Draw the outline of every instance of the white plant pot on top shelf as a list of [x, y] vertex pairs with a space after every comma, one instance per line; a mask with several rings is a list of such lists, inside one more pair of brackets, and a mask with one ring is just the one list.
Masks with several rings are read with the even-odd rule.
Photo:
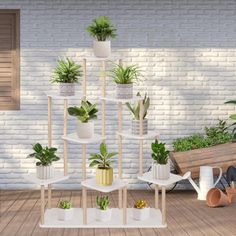
[[61, 96], [74, 96], [75, 94], [75, 83], [59, 83], [60, 93]]
[[96, 219], [97, 221], [106, 222], [111, 220], [112, 210], [111, 208], [110, 210], [110, 208], [106, 210], [102, 210], [97, 208], [96, 211]]
[[41, 166], [36, 166], [36, 174], [37, 178], [42, 179], [48, 179], [52, 178], [53, 174], [53, 170], [52, 165], [45, 166], [39, 165]]
[[116, 98], [119, 99], [132, 99], [133, 97], [133, 83], [129, 83], [131, 84], [116, 84]]
[[139, 209], [137, 208], [133, 208], [133, 219], [138, 221], [142, 221], [149, 218], [150, 216], [150, 207], [146, 207], [148, 208]]
[[94, 134], [94, 123], [93, 121], [83, 122], [77, 121], [77, 125], [76, 130], [77, 136], [82, 139], [88, 139], [93, 138]]
[[153, 178], [155, 179], [164, 180], [169, 179], [170, 175], [170, 164], [168, 160], [167, 164], [160, 164], [153, 162], [152, 165], [152, 170]]
[[58, 211], [58, 220], [65, 221], [71, 220], [73, 217], [73, 208], [67, 209], [63, 209], [59, 208]]
[[[135, 135], [140, 135], [140, 120], [137, 120], [133, 119], [132, 122], [132, 134]], [[147, 119], [143, 119], [142, 122], [143, 126], [143, 130], [142, 134], [145, 135], [148, 133], [148, 121]]]
[[110, 56], [111, 52], [111, 42], [109, 41], [94, 41], [93, 43], [93, 47], [94, 55], [97, 57], [102, 58], [106, 58]]

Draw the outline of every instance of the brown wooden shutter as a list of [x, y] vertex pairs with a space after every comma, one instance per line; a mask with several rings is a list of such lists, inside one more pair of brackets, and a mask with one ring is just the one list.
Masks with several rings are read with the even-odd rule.
[[16, 110], [20, 109], [20, 72], [19, 68], [20, 64], [20, 52], [19, 54], [20, 46], [20, 39], [19, 35], [20, 29], [20, 10], [0, 10], [0, 110]]

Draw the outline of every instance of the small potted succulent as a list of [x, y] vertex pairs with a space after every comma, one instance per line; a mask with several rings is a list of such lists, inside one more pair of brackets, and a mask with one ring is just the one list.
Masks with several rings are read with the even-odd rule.
[[[131, 112], [133, 116], [132, 123], [132, 134], [137, 135], [141, 134], [140, 133], [140, 102], [138, 101], [136, 102], [135, 102], [133, 106], [129, 103], [126, 103], [126, 105]], [[142, 99], [143, 107], [143, 115], [142, 119], [143, 125], [143, 133], [144, 135], [148, 133], [148, 119], [146, 119], [147, 113], [147, 111], [150, 105], [150, 98], [146, 96], [148, 95], [146, 93], [143, 100]], [[137, 96], [141, 97], [140, 93], [137, 93]]]
[[81, 106], [79, 107], [75, 106], [73, 107], [69, 107], [68, 110], [69, 115], [74, 116], [77, 118], [77, 126], [76, 131], [79, 138], [84, 139], [88, 139], [93, 137], [94, 135], [94, 124], [93, 119], [97, 118], [97, 116], [96, 114], [98, 111], [96, 107], [96, 104], [92, 104], [88, 101], [81, 100]]
[[59, 83], [60, 93], [61, 96], [73, 96], [75, 93], [75, 83], [77, 83], [81, 77], [82, 76], [81, 65], [75, 63], [72, 59], [67, 58], [65, 59], [59, 59], [57, 63], [57, 66], [53, 73], [53, 77], [51, 81], [53, 83]]
[[57, 148], [51, 147], [42, 147], [42, 145], [38, 143], [36, 143], [33, 147], [34, 153], [28, 155], [27, 157], [29, 158], [33, 158], [37, 159], [36, 166], [36, 172], [37, 178], [42, 179], [48, 179], [52, 178], [53, 174], [52, 173], [52, 162], [57, 161], [60, 159], [56, 154]]
[[71, 202], [67, 200], [63, 200], [59, 202], [58, 206], [59, 210], [58, 219], [62, 221], [67, 221], [73, 218], [73, 210]]
[[108, 196], [97, 196], [96, 199], [97, 206], [96, 211], [96, 220], [99, 221], [106, 222], [110, 220], [111, 218], [112, 210], [113, 209], [109, 208], [109, 204], [110, 204]]
[[152, 170], [153, 178], [156, 179], [165, 180], [169, 178], [170, 176], [170, 171], [169, 154], [169, 150], [166, 149], [165, 144], [165, 143], [158, 142], [157, 138], [151, 145], [153, 162], [152, 166]]
[[91, 154], [91, 157], [88, 159], [91, 161], [89, 166], [92, 167], [97, 167], [96, 170], [96, 182], [98, 185], [109, 186], [107, 185], [112, 185], [113, 179], [113, 169], [110, 165], [114, 162], [110, 159], [113, 157], [118, 154], [115, 152], [108, 153], [107, 148], [105, 143], [101, 143], [100, 146], [100, 153]]
[[109, 18], [105, 16], [101, 16], [95, 19], [94, 19], [91, 25], [87, 27], [87, 31], [94, 39], [93, 45], [94, 55], [97, 57], [105, 58], [110, 56], [111, 51], [111, 45], [110, 38], [114, 38], [118, 35], [115, 34], [116, 30], [112, 24]]
[[149, 208], [148, 204], [146, 200], [137, 200], [134, 205], [133, 212], [133, 219], [138, 221], [142, 221], [149, 218], [150, 214], [150, 206]]
[[116, 84], [116, 98], [121, 99], [131, 99], [133, 96], [133, 83], [139, 80], [139, 79], [141, 75], [139, 68], [137, 65], [124, 66], [122, 65], [115, 64], [115, 67], [110, 71], [110, 75], [113, 79]]

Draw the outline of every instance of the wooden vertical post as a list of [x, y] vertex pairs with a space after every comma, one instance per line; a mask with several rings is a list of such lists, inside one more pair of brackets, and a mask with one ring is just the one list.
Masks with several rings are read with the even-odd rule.
[[83, 85], [82, 83], [83, 91], [83, 99], [86, 100], [87, 92], [87, 74], [86, 63], [86, 59], [83, 59]]
[[[143, 174], [143, 139], [140, 139], [139, 142], [139, 175], [142, 176]], [[140, 119], [139, 128], [140, 136], [144, 135], [143, 134], [143, 100], [141, 100], [139, 101], [140, 105], [139, 118]]]
[[48, 184], [48, 208], [51, 208], [51, 195], [52, 185], [50, 184]]
[[162, 224], [165, 225], [166, 223], [166, 190], [164, 186], [162, 186]]
[[82, 144], [82, 180], [85, 180], [86, 178], [86, 144]]
[[83, 212], [83, 224], [87, 224], [87, 190], [84, 186], [82, 189], [82, 198]]
[[43, 185], [41, 185], [41, 223], [43, 226], [44, 222], [44, 218], [45, 204], [45, 186]]
[[123, 224], [127, 224], [127, 187], [124, 187], [123, 190]]
[[[102, 97], [106, 98], [106, 73], [105, 75], [106, 67], [106, 62], [104, 61], [102, 61], [101, 79], [102, 81]], [[102, 138], [104, 142], [105, 138], [105, 134], [106, 132], [105, 133], [106, 122], [105, 118], [106, 114], [105, 107], [105, 100], [102, 100]]]
[[159, 192], [158, 189], [159, 191], [158, 185], [155, 185], [155, 208], [158, 209], [159, 207]]
[[52, 145], [52, 97], [48, 96], [48, 146], [51, 147]]
[[[63, 147], [64, 154], [63, 152], [64, 160], [64, 175], [67, 175], [68, 173], [68, 155], [67, 157], [68, 153], [68, 141], [66, 140], [64, 140], [64, 149]], [[68, 106], [68, 100], [66, 99], [64, 99], [64, 128], [63, 135], [66, 136], [67, 136], [67, 120], [68, 114], [67, 110]]]

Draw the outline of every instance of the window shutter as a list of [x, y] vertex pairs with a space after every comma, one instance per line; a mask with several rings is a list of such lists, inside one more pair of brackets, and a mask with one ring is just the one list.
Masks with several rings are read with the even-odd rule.
[[19, 32], [20, 28], [19, 23], [20, 23], [19, 16], [19, 10], [0, 10], [0, 110], [16, 110], [20, 109], [20, 73], [19, 66], [20, 62], [19, 43]]

